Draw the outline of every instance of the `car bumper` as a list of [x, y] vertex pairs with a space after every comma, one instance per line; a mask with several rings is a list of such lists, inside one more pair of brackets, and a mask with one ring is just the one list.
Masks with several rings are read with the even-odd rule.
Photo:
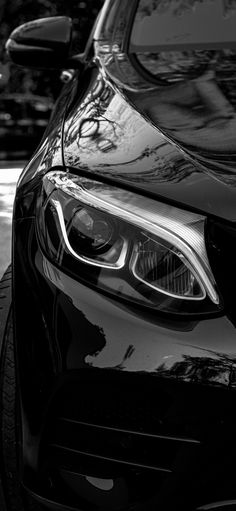
[[235, 482], [236, 424], [235, 401], [236, 370], [235, 345], [235, 328], [225, 315], [200, 321], [173, 321], [144, 316], [141, 310], [133, 310], [83, 285], [52, 265], [39, 248], [33, 218], [15, 221], [14, 269], [15, 332], [21, 405], [22, 449], [21, 469], [23, 485], [32, 496], [49, 507], [59, 509], [134, 509], [180, 509], [189, 511], [207, 503], [236, 498]]

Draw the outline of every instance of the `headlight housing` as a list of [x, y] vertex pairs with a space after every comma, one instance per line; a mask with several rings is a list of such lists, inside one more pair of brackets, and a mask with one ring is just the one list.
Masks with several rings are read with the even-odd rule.
[[183, 314], [199, 314], [217, 311], [221, 308], [218, 294], [207, 256], [204, 235], [205, 216], [186, 211], [142, 196], [115, 186], [65, 172], [54, 170], [44, 175], [42, 193], [40, 199], [38, 219], [38, 232], [41, 245], [47, 257], [64, 271], [105, 293], [112, 295], [118, 299], [125, 300], [164, 312]]

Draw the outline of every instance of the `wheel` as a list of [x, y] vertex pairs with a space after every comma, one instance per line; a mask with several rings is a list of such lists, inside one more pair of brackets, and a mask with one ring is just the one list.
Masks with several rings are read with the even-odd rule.
[[0, 376], [0, 418], [1, 434], [0, 438], [1, 444], [1, 475], [4, 499], [5, 501], [5, 510], [1, 503], [1, 487], [0, 490], [0, 505], [1, 511], [42, 511], [42, 508], [29, 501], [23, 493], [19, 478], [18, 464], [19, 428], [19, 423], [17, 409], [17, 390], [16, 381], [14, 340], [13, 331], [12, 298], [11, 288], [12, 282], [12, 277], [11, 266], [9, 266], [2, 278], [0, 282], [0, 351], [1, 355]]

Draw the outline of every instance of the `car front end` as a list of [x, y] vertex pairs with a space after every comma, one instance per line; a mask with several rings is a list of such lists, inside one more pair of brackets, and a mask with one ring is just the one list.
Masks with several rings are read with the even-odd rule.
[[[20, 178], [15, 201], [13, 231], [13, 317], [19, 403], [19, 472], [24, 491], [43, 507], [67, 510], [160, 510], [235, 509], [235, 392], [236, 378], [234, 293], [235, 289], [235, 191], [233, 130], [235, 119], [234, 98], [229, 87], [229, 74], [234, 62], [234, 50], [226, 54], [210, 34], [206, 47], [183, 59], [182, 46], [175, 56], [175, 66], [166, 62], [166, 48], [160, 62], [161, 84], [153, 74], [153, 45], [144, 60], [137, 25], [146, 7], [142, 2], [106, 2], [94, 34], [95, 53], [89, 64], [64, 87], [42, 142]], [[222, 63], [222, 53], [228, 60], [227, 70]], [[200, 5], [197, 12], [200, 18], [205, 7]], [[135, 55], [126, 48], [136, 45]]]

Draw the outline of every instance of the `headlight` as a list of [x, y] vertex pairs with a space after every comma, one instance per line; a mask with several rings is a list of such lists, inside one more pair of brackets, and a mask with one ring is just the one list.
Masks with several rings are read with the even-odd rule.
[[220, 307], [218, 294], [207, 256], [204, 237], [205, 217], [173, 207], [111, 185], [106, 184], [90, 179], [59, 171], [51, 171], [43, 177], [43, 188], [39, 206], [38, 225], [38, 232], [41, 245], [47, 257], [63, 270], [89, 285], [123, 300], [127, 300], [166, 312], [182, 314], [197, 314], [218, 311]]

